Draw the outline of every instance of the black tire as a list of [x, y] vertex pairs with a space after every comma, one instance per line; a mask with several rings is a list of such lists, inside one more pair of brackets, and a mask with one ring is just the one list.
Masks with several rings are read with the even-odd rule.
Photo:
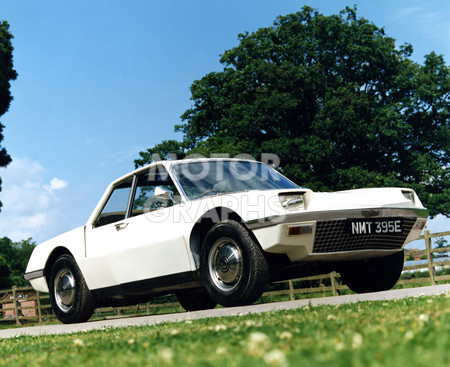
[[213, 300], [219, 304], [226, 307], [252, 304], [259, 299], [269, 281], [269, 268], [262, 251], [259, 246], [241, 224], [231, 219], [217, 224], [210, 229], [205, 238], [201, 251], [201, 265], [200, 270], [206, 289]]
[[78, 266], [73, 258], [69, 255], [61, 255], [52, 266], [48, 283], [49, 283], [50, 297], [52, 308], [55, 314], [60, 321], [67, 324], [87, 321], [92, 315], [95, 307], [93, 297], [86, 284], [83, 276]]
[[350, 289], [357, 293], [363, 293], [389, 290], [394, 286], [400, 277], [403, 268], [404, 258], [404, 252], [400, 251], [391, 255], [363, 260], [349, 262], [339, 270], [343, 281]]
[[176, 294], [178, 300], [181, 306], [187, 311], [194, 311], [210, 309], [214, 308], [218, 303], [212, 300], [205, 288], [201, 287], [200, 288], [196, 288], [177, 291]]

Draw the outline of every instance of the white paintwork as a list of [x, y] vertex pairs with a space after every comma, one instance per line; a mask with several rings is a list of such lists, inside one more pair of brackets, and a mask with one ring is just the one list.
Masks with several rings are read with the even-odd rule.
[[[307, 221], [305, 222], [299, 222], [285, 223], [264, 228], [257, 229], [253, 231], [254, 234], [263, 249], [264, 250], [271, 253], [287, 254], [291, 261], [296, 261], [303, 260], [309, 257], [312, 253], [315, 231], [315, 221]], [[312, 224], [314, 225], [312, 233], [297, 236], [287, 237], [288, 226], [295, 224]]]
[[[328, 193], [312, 193], [310, 200], [310, 204], [307, 209], [311, 211], [320, 210], [356, 209], [361, 208], [378, 208], [382, 207], [399, 208], [412, 208], [410, 207], [424, 208], [416, 194], [414, 192], [415, 198], [416, 206], [412, 205], [411, 201], [407, 199], [403, 196], [401, 188], [367, 188], [363, 189], [350, 190]], [[404, 189], [402, 190], [413, 192], [411, 189]]]
[[[224, 207], [239, 215], [244, 222], [255, 221], [263, 221], [267, 218], [277, 218], [279, 224], [253, 230], [255, 235], [263, 250], [275, 253], [285, 253], [293, 260], [306, 260], [312, 256], [315, 226], [315, 219], [303, 222], [285, 223], [286, 216], [294, 214], [281, 206], [278, 195], [280, 193], [304, 191], [305, 207], [298, 212], [310, 213], [339, 210], [381, 208], [413, 208], [424, 209], [415, 193], [415, 204], [404, 197], [400, 188], [382, 188], [351, 190], [332, 193], [316, 193], [306, 189], [252, 191], [213, 196], [191, 201], [183, 195], [181, 203], [168, 208], [156, 210], [97, 228], [93, 226], [104, 205], [116, 185], [126, 179], [147, 170], [149, 166], [139, 169], [111, 183], [108, 187], [85, 226], [73, 230], [41, 244], [35, 248], [27, 267], [26, 273], [44, 269], [49, 256], [56, 247], [63, 247], [70, 251], [81, 270], [90, 289], [97, 289], [172, 274], [196, 270], [196, 265], [190, 247], [190, 235], [195, 224], [206, 212], [218, 207]], [[287, 237], [288, 224], [313, 224], [313, 233], [292, 237]], [[30, 281], [35, 289], [44, 292], [49, 292], [44, 277]], [[174, 161], [156, 162], [163, 165], [172, 175], [170, 166], [180, 162]], [[406, 242], [412, 241], [420, 234], [420, 230], [413, 230]], [[123, 224], [122, 229], [117, 229], [116, 224]], [[319, 255], [320, 259], [327, 259], [326, 255]], [[373, 256], [376, 251], [372, 251], [366, 256]], [[334, 258], [340, 254], [333, 253]], [[174, 182], [180, 190], [178, 182]], [[349, 254], [343, 254], [343, 258]]]
[[[153, 212], [154, 216], [160, 214], [168, 219], [161, 223], [149, 220], [146, 214], [133, 217], [97, 228], [90, 227], [86, 231], [86, 258], [80, 264], [89, 288], [94, 289], [172, 274], [192, 270], [192, 264], [188, 255], [187, 247], [184, 237], [188, 226], [175, 224], [172, 219], [174, 207], [169, 207]], [[115, 225], [119, 223], [127, 226], [123, 229], [117, 230]]]
[[[59, 247], [63, 247], [69, 251], [77, 262], [81, 261], [85, 258], [84, 237], [84, 227], [80, 227], [60, 235], [37, 246], [33, 251], [28, 263], [26, 273], [37, 270], [41, 270], [44, 268], [49, 256], [53, 250]], [[49, 292], [47, 283], [44, 277], [29, 281], [34, 289], [43, 292]]]

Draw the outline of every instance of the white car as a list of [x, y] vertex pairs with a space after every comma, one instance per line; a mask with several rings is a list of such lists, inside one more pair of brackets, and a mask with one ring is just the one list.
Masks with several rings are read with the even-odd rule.
[[254, 161], [231, 159], [195, 159], [174, 161], [160, 161], [134, 171], [111, 183], [85, 225], [49, 240], [36, 247], [29, 261], [25, 276], [37, 291], [49, 292], [54, 313], [64, 323], [82, 322], [90, 318], [95, 308], [101, 306], [134, 304], [148, 301], [152, 296], [175, 293], [185, 310], [207, 309], [216, 305], [231, 306], [250, 304], [256, 301], [270, 282], [310, 274], [325, 273], [336, 269], [346, 284], [356, 292], [387, 290], [394, 286], [402, 271], [405, 244], [417, 238], [425, 225], [428, 213], [413, 190], [398, 188], [359, 189], [332, 193], [316, 193], [297, 185], [267, 165]]

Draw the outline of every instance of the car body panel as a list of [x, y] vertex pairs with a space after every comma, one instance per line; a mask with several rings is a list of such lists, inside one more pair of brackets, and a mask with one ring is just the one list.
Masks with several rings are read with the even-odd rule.
[[[36, 290], [48, 292], [49, 262], [54, 251], [66, 251], [73, 256], [81, 271], [90, 290], [95, 291], [155, 279], [152, 286], [163, 289], [170, 288], [154, 283], [166, 277], [185, 278], [182, 274], [195, 273], [199, 270], [199, 244], [194, 244], [196, 238], [202, 238], [206, 233], [194, 234], [197, 224], [205, 220], [215, 223], [225, 220], [230, 216], [239, 221], [250, 231], [263, 251], [269, 254], [285, 254], [291, 262], [329, 261], [334, 262], [381, 256], [402, 250], [405, 244], [418, 237], [426, 221], [428, 213], [413, 190], [401, 188], [378, 188], [349, 190], [331, 193], [317, 193], [299, 186], [286, 188], [265, 190], [245, 190], [240, 192], [222, 193], [191, 200], [180, 183], [173, 167], [187, 161], [163, 161], [136, 170], [112, 182], [108, 187], [85, 225], [43, 243], [36, 247], [29, 261], [25, 276]], [[122, 220], [96, 227], [96, 221], [115, 189], [125, 181], [137, 177], [157, 165], [165, 167], [179, 194], [179, 200], [172, 206], [143, 211], [139, 216], [127, 216]], [[389, 239], [397, 233], [357, 233], [349, 236], [347, 227], [352, 224], [357, 228], [372, 230], [376, 225], [405, 231], [393, 246], [383, 247], [383, 238]], [[323, 244], [335, 232], [325, 233], [321, 243], [317, 244], [317, 236], [327, 231], [327, 222], [340, 224], [340, 237], [345, 238], [346, 244], [343, 248], [330, 248]], [[293, 208], [282, 204], [282, 197], [301, 197], [301, 206]], [[226, 159], [222, 162], [250, 162]], [[223, 161], [217, 160], [194, 160], [193, 162]], [[356, 247], [352, 245], [353, 238], [360, 246]], [[128, 214], [131, 209], [128, 202]]]
[[[248, 224], [264, 250], [273, 253], [285, 254], [293, 261], [332, 261], [356, 259], [367, 257], [382, 256], [394, 251], [400, 251], [408, 243], [420, 236], [425, 220], [419, 215], [426, 215], [426, 211], [421, 211], [405, 209], [373, 208], [371, 210], [363, 209], [341, 210], [321, 212], [310, 212], [290, 214], [282, 218], [272, 218], [264, 222], [253, 222]], [[318, 222], [343, 220], [354, 219], [365, 223], [380, 220], [384, 218], [398, 218], [400, 217], [412, 218], [411, 230], [401, 243], [401, 245], [394, 248], [366, 248], [363, 245], [353, 251], [315, 251], [314, 246], [317, 235], [316, 231]], [[311, 230], [304, 234], [289, 236], [288, 229], [293, 226], [310, 226]], [[354, 238], [355, 242], [369, 234], [361, 234], [358, 239], [340, 232], [335, 235], [345, 236], [348, 242]], [[320, 221], [310, 219], [315, 218], [323, 218]], [[382, 240], [384, 233], [377, 237]]]
[[43, 292], [49, 292], [47, 283], [44, 272], [48, 260], [53, 252], [60, 248], [62, 248], [71, 254], [78, 263], [85, 259], [84, 232], [86, 227], [82, 226], [74, 229], [36, 246], [29, 260], [26, 271], [25, 279], [29, 280], [34, 289]]
[[[86, 259], [80, 264], [87, 283], [90, 289], [94, 289], [178, 273], [192, 270], [192, 263], [188, 254], [184, 233], [189, 229], [184, 226], [175, 226], [171, 220], [174, 216], [170, 214], [176, 207], [171, 207], [158, 210], [159, 214], [170, 219], [161, 223], [150, 222], [145, 215], [128, 218], [122, 221], [97, 228], [90, 228], [86, 230]], [[117, 230], [117, 224], [123, 224], [125, 228]], [[98, 279], [98, 273], [102, 274], [104, 278]], [[99, 266], [103, 271], [98, 271]]]

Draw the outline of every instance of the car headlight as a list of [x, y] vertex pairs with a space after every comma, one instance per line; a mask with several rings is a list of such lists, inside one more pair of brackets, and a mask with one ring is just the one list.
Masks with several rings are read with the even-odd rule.
[[402, 190], [402, 193], [405, 198], [409, 200], [414, 204], [415, 202], [415, 197], [414, 192], [410, 191], [406, 191]]
[[282, 206], [283, 207], [288, 210], [293, 211], [304, 209], [304, 199], [302, 194], [280, 194], [279, 196], [280, 202]]

